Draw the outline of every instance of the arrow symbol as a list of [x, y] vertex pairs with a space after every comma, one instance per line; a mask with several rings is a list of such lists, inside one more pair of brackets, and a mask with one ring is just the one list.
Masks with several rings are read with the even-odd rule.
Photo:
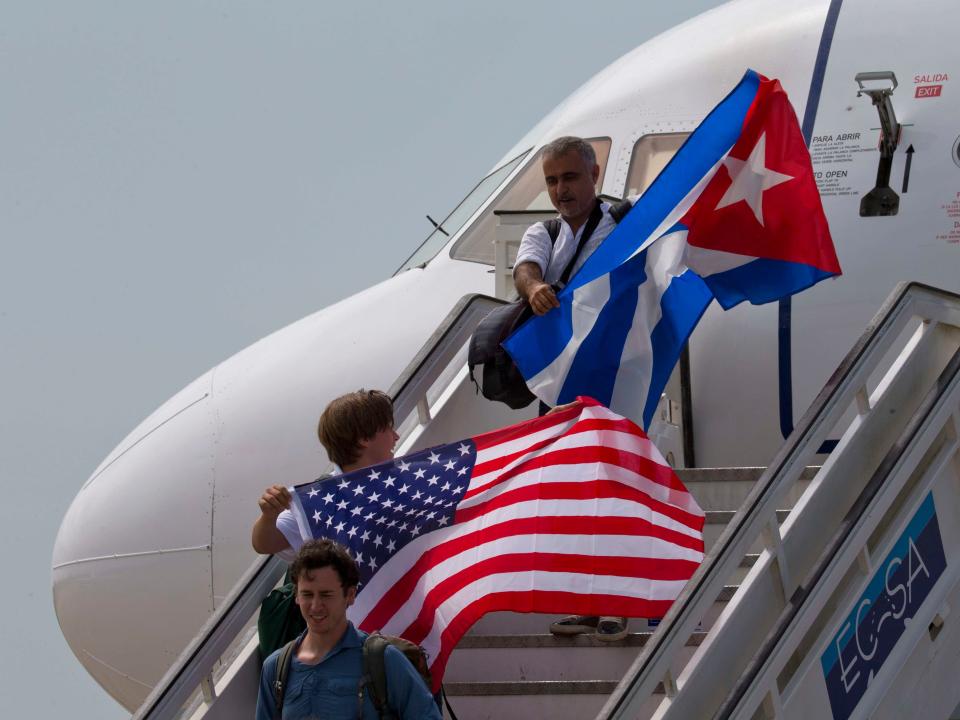
[[913, 156], [915, 151], [913, 145], [911, 144], [906, 151], [906, 157], [902, 188], [902, 194], [907, 193], [908, 189], [909, 179]]

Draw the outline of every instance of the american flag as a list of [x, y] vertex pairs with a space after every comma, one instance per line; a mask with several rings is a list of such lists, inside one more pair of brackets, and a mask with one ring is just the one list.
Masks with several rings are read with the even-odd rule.
[[497, 610], [661, 618], [703, 559], [704, 513], [640, 428], [589, 398], [579, 398], [576, 405], [549, 415], [447, 445], [420, 451], [389, 462], [295, 488], [294, 511], [305, 538], [329, 537], [348, 547], [360, 567], [361, 585], [348, 617], [362, 630], [401, 636], [426, 648], [436, 690], [450, 654], [463, 634], [485, 613]]

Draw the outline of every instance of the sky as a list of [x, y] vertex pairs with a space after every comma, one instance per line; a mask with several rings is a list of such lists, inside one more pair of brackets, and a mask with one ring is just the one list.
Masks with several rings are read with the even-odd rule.
[[0, 406], [0, 519], [7, 578], [0, 599], [0, 691], [6, 717], [120, 718], [129, 716], [85, 672], [61, 636], [51, 601], [51, 553], [61, 519], [81, 485], [116, 444], [156, 407], [197, 376], [264, 335], [389, 276], [431, 231], [425, 214], [440, 220], [534, 124], [593, 74], [657, 33], [720, 3], [715, 0], [676, 0], [670, 3], [608, 1], [598, 6], [560, 2], [242, 2], [0, 2]]

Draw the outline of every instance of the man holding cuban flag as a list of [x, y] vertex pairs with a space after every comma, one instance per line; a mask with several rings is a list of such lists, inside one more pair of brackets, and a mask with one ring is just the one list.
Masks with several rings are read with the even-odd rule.
[[796, 117], [781, 84], [750, 70], [727, 97], [709, 113], [627, 215], [558, 295], [559, 307], [529, 320], [503, 343], [534, 394], [551, 406], [566, 403], [586, 394], [648, 428], [665, 385], [689, 335], [714, 297], [726, 310], [747, 299], [757, 305], [791, 295], [841, 272], [815, 183], [811, 163]]

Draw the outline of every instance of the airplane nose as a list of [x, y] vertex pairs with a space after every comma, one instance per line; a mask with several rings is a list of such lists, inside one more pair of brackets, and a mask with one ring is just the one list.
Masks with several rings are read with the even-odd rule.
[[216, 475], [212, 456], [218, 434], [210, 396], [211, 373], [207, 373], [168, 401], [136, 429], [108, 457], [85, 484], [64, 516], [54, 547], [52, 578], [55, 610], [64, 636], [78, 659], [103, 688], [128, 709], [135, 710], [213, 610], [211, 512]]

